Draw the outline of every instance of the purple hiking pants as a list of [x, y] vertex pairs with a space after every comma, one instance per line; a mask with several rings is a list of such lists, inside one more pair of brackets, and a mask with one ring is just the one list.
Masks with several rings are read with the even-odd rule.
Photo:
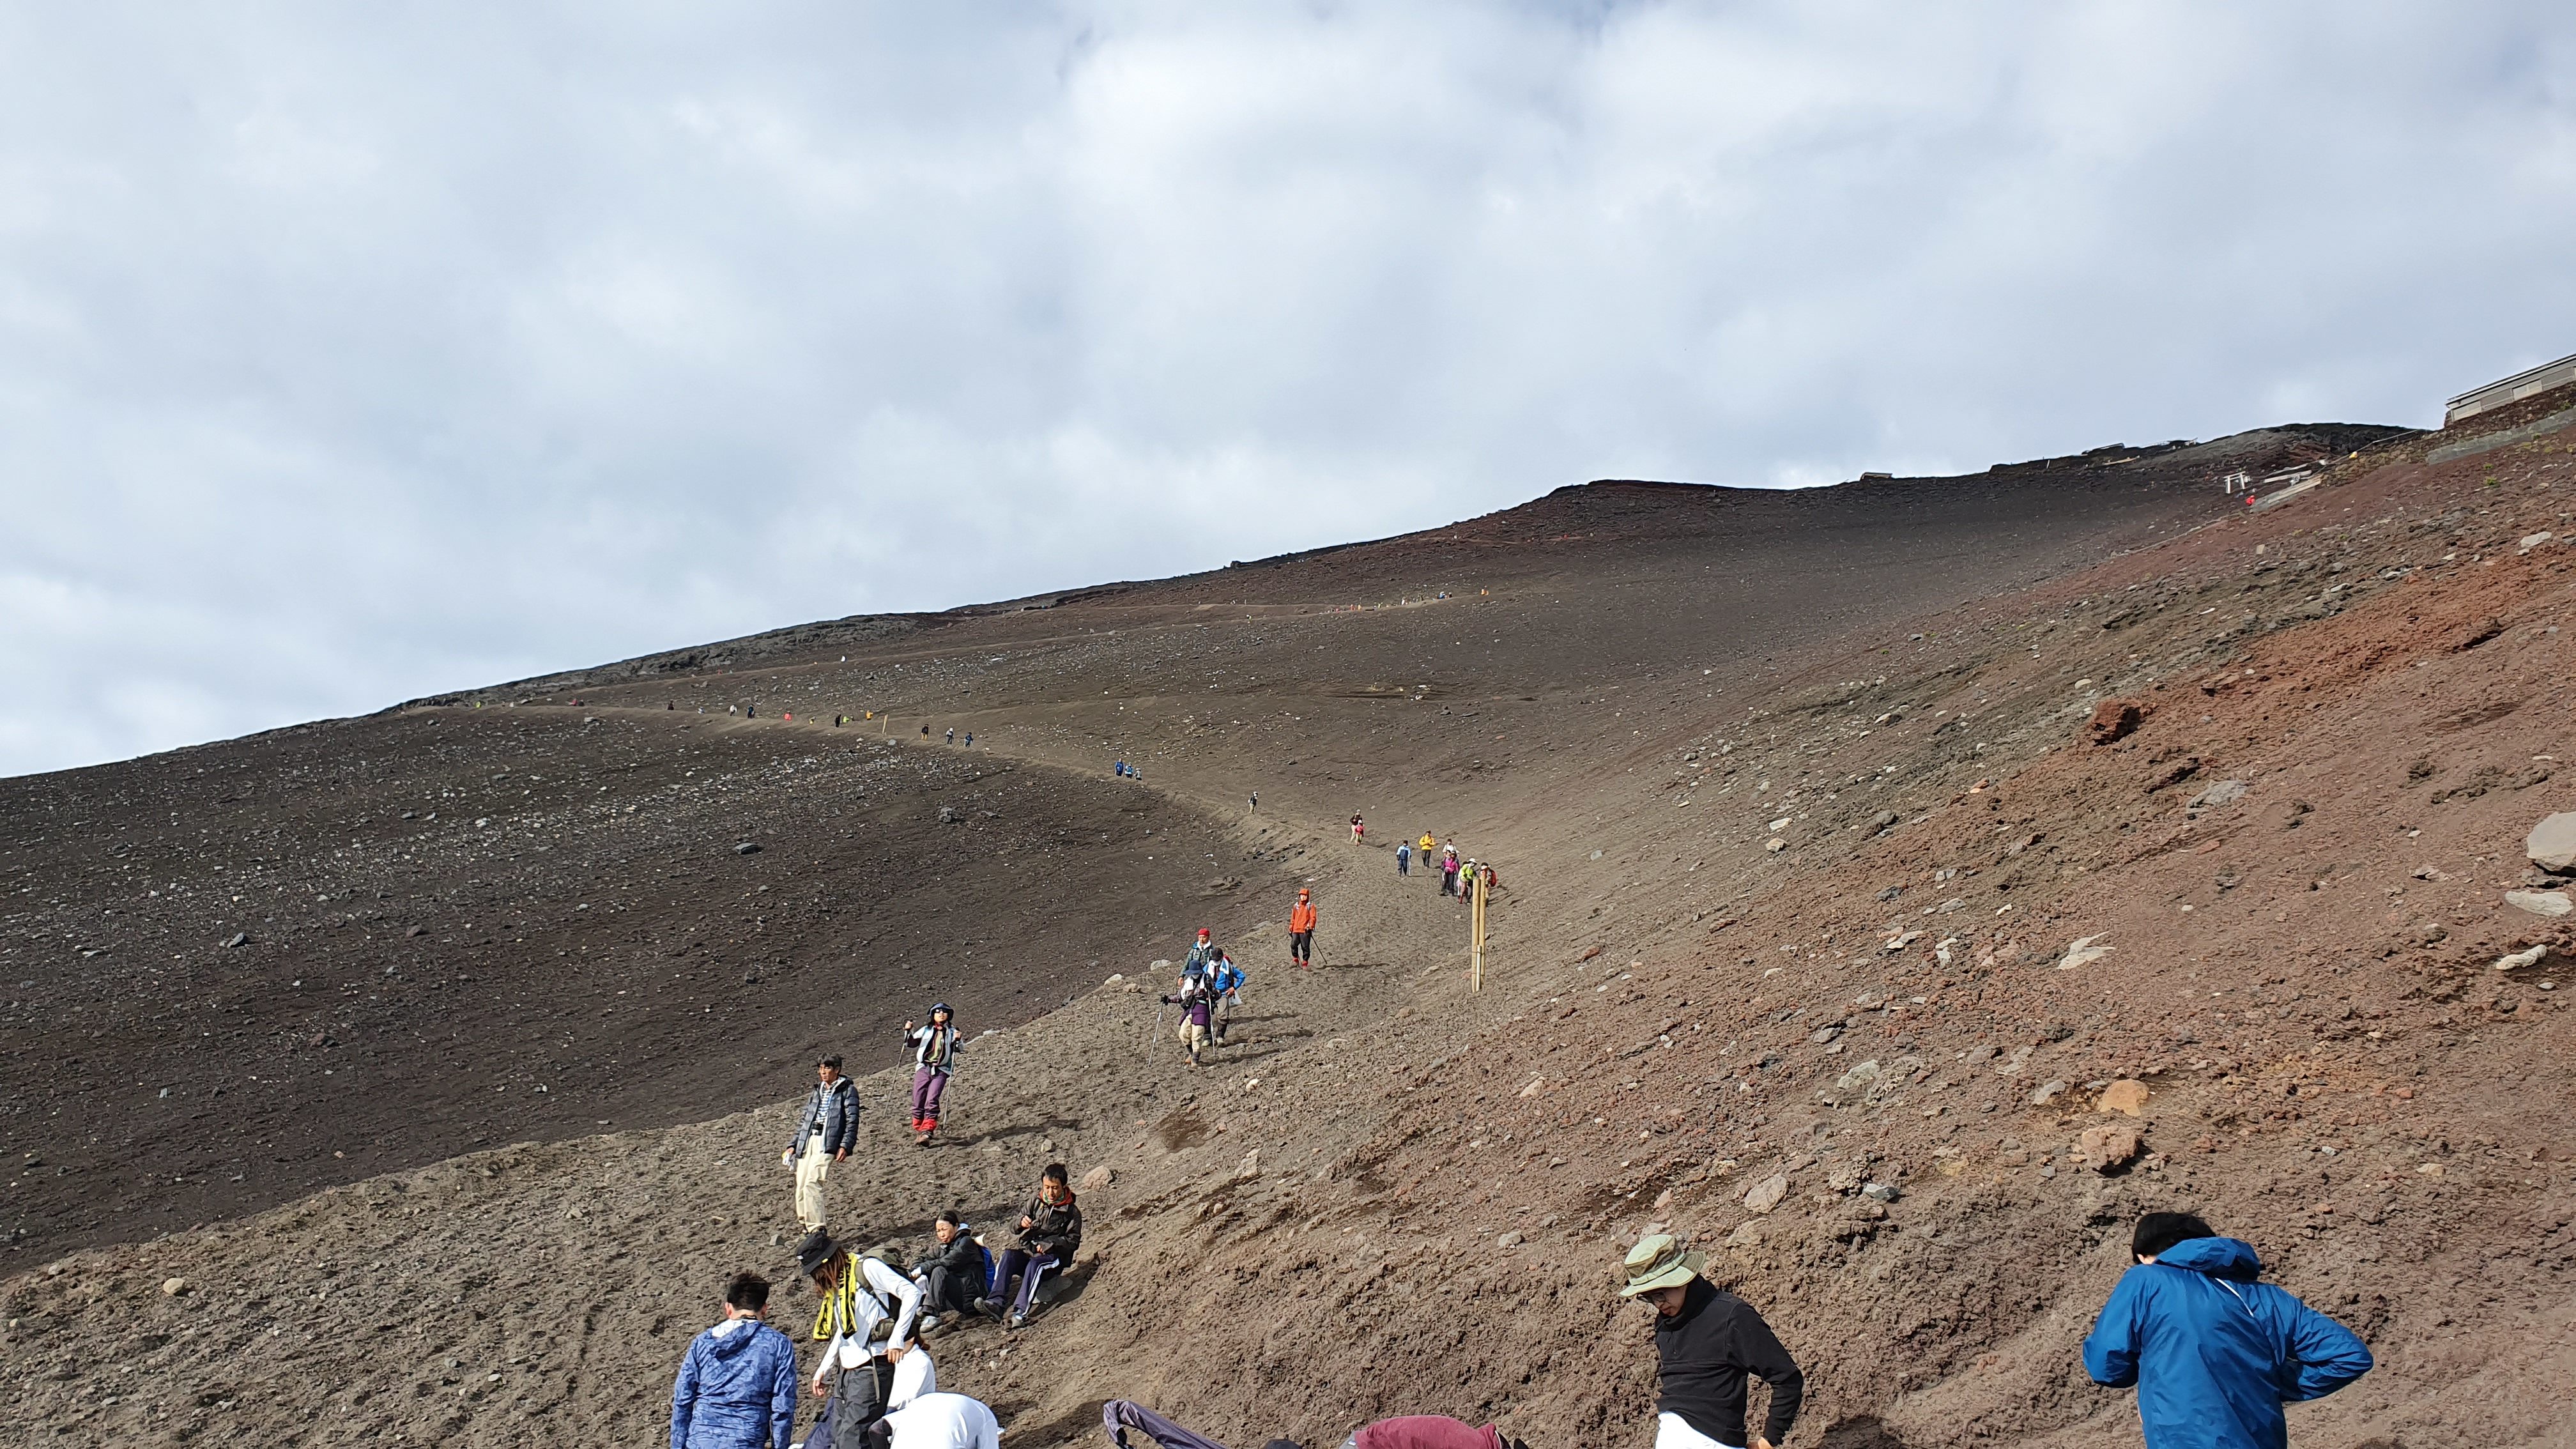
[[939, 1114], [939, 1104], [948, 1077], [946, 1073], [924, 1067], [917, 1069], [913, 1084], [911, 1103], [913, 1121], [936, 1120]]

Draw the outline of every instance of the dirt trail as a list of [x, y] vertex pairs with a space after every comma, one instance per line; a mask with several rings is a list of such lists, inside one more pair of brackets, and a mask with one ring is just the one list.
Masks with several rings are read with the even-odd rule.
[[[2575, 1187], [2554, 1129], [2571, 1029], [2558, 1000], [2576, 928], [2513, 909], [2521, 834], [2567, 795], [2576, 555], [2564, 544], [2576, 483], [2566, 452], [2535, 445], [2427, 469], [2419, 441], [2339, 463], [2320, 489], [2274, 512], [2222, 515], [2182, 471], [2231, 456], [2082, 464], [2083, 508], [2033, 522], [1996, 570], [1960, 575], [1935, 506], [1904, 522], [1935, 564], [1865, 531], [1834, 538], [1871, 562], [1801, 629], [1743, 630], [1774, 535], [1691, 495], [1612, 490], [1246, 578], [1217, 577], [903, 629], [868, 648], [822, 631], [747, 653], [740, 673], [571, 679], [588, 708], [661, 710], [670, 694], [951, 708], [995, 755], [1086, 781], [1117, 757], [1148, 770], [1125, 798], [1192, 815], [1236, 884], [1164, 911], [1068, 1005], [971, 1046], [955, 1143], [913, 1150], [872, 1106], [872, 1149], [838, 1186], [845, 1219], [914, 1248], [945, 1205], [994, 1221], [1050, 1157], [1115, 1175], [1086, 1197], [1086, 1250], [1056, 1304], [1018, 1336], [979, 1326], [933, 1342], [944, 1383], [991, 1400], [1026, 1444], [1089, 1440], [1101, 1396], [1136, 1396], [1227, 1442], [1328, 1442], [1387, 1412], [1491, 1417], [1534, 1444], [1647, 1438], [1652, 1356], [1642, 1319], [1608, 1294], [1617, 1254], [1657, 1222], [1713, 1247], [1717, 1274], [1766, 1308], [1810, 1373], [1809, 1435], [1833, 1445], [2134, 1443], [2130, 1400], [2085, 1385], [2071, 1357], [2143, 1206], [2190, 1206], [2258, 1245], [2276, 1279], [2362, 1330], [2382, 1363], [2353, 1390], [2293, 1413], [2297, 1442], [2348, 1445], [2563, 1438]], [[235, 1224], [86, 1251], [9, 1280], [0, 1374], [58, 1443], [128, 1426], [144, 1441], [525, 1443], [529, 1429], [637, 1443], [657, 1435], [670, 1367], [727, 1270], [785, 1262], [781, 1105], [710, 1122], [503, 1149], [358, 1183]], [[1152, 989], [1133, 970], [1205, 915], [1255, 971], [1247, 1041], [1197, 1075], [1165, 1043], [1145, 1067]], [[1355, 807], [1384, 841], [1427, 828], [1503, 865], [1492, 989], [1467, 997], [1458, 908], [1339, 833]], [[1388, 583], [1386, 609], [1201, 611], [1214, 589], [1290, 584], [1328, 601]], [[1302, 879], [1323, 902], [1322, 972], [1291, 977], [1277, 920]], [[2113, 1121], [2141, 1131], [2144, 1156], [2107, 1175], [2072, 1159], [2077, 1133]], [[2007, 477], [1959, 504], [1967, 537], [2034, 496]], [[2096, 746], [2087, 723], [2105, 698], [2144, 705], [2133, 733]], [[2119, 1079], [2146, 1085], [2139, 1117], [2099, 1105]], [[2495, 957], [2537, 943], [2536, 967], [2499, 973]]]

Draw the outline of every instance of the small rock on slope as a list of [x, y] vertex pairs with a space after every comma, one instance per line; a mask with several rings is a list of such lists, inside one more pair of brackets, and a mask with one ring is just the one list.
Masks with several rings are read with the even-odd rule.
[[2126, 1123], [2112, 1123], [2086, 1129], [2079, 1136], [2071, 1154], [2076, 1162], [2099, 1174], [2107, 1175], [2135, 1161], [2143, 1152], [2143, 1139], [2137, 1128]]

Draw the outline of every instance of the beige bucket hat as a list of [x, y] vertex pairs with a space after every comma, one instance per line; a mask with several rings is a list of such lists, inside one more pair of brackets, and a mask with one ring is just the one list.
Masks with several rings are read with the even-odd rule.
[[1629, 1299], [1654, 1290], [1684, 1286], [1699, 1274], [1705, 1263], [1705, 1254], [1685, 1250], [1680, 1242], [1670, 1234], [1653, 1234], [1642, 1239], [1626, 1256], [1624, 1263], [1626, 1283], [1619, 1295]]

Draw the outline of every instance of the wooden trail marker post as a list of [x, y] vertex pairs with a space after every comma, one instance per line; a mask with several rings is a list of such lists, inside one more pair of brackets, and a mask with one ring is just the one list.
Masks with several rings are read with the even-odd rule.
[[1470, 954], [1470, 980], [1471, 992], [1480, 992], [1483, 972], [1486, 931], [1486, 891], [1480, 869], [1470, 880], [1470, 919], [1471, 931]]

